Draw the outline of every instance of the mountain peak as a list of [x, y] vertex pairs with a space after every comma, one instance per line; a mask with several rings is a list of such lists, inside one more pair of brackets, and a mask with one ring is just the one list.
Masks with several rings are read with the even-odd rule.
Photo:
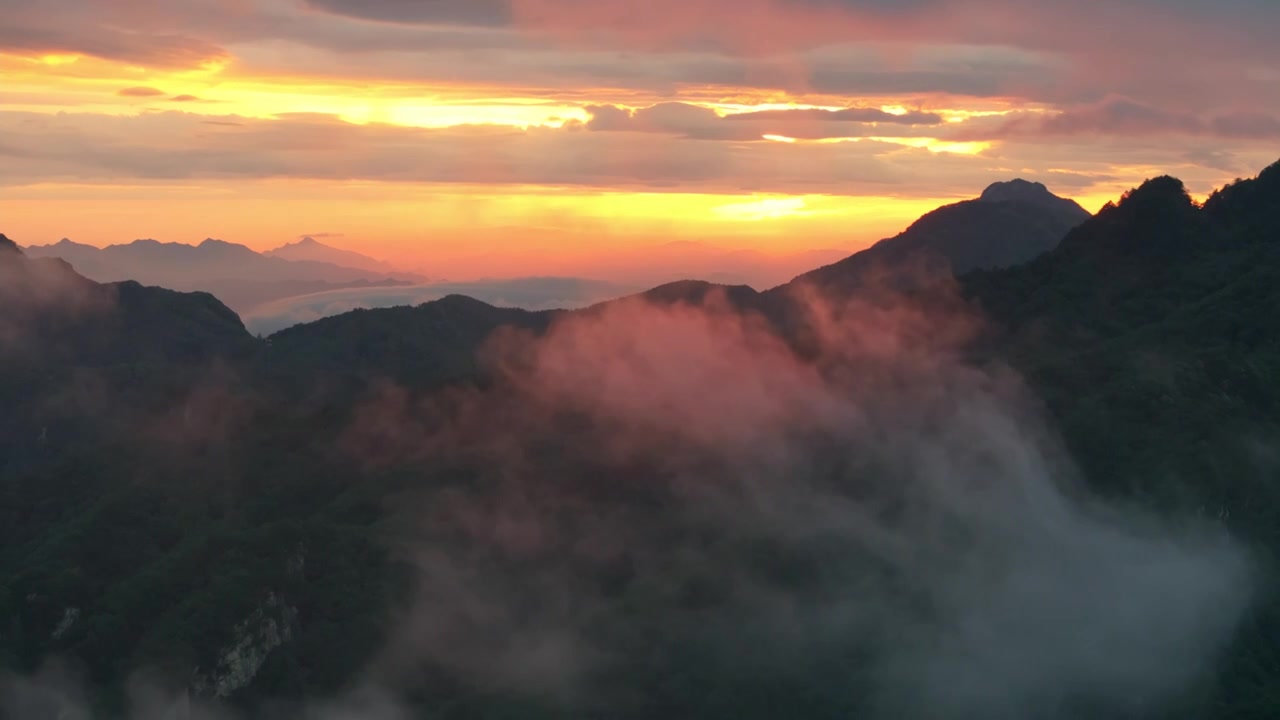
[[1120, 202], [1120, 207], [1145, 208], [1157, 205], [1164, 206], [1193, 207], [1194, 203], [1181, 180], [1175, 177], [1166, 175], [1147, 180], [1138, 187], [1124, 194]]
[[22, 254], [21, 250], [17, 244], [2, 233], [0, 233], [0, 252]]
[[207, 238], [198, 245], [196, 249], [206, 254], [215, 254], [219, 256], [234, 257], [256, 255], [253, 250], [244, 245], [211, 238]]
[[1021, 201], [1042, 201], [1046, 199], [1059, 199], [1043, 183], [1028, 181], [1020, 178], [1016, 178], [1012, 180], [993, 183], [984, 190], [980, 197], [981, 201], [994, 202]]

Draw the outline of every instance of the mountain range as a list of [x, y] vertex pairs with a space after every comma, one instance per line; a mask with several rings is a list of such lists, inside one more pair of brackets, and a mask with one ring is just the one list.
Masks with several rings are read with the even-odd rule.
[[769, 291], [688, 280], [577, 311], [524, 311], [454, 295], [413, 307], [355, 310], [256, 339], [214, 296], [81, 278], [66, 262], [29, 256], [1, 235], [0, 403], [0, 665], [29, 678], [55, 656], [72, 659], [94, 715], [123, 714], [139, 667], [182, 702], [308, 718], [324, 698], [360, 717], [869, 717], [873, 718], [1074, 717], [1168, 720], [1273, 718], [1280, 709], [1280, 572], [1280, 320], [1266, 309], [1280, 306], [1280, 162], [1195, 204], [1177, 178], [1155, 177], [1091, 217], [1032, 183], [995, 184], [978, 199], [936, 210], [897, 237]]
[[[370, 259], [316, 243], [288, 245], [266, 254], [256, 252], [245, 246], [212, 239], [193, 245], [142, 240], [100, 248], [65, 240], [49, 245], [28, 247], [23, 250], [31, 257], [58, 257], [68, 262], [87, 278], [106, 283], [128, 280], [177, 290], [210, 292], [234, 309], [243, 312], [263, 303], [287, 297], [342, 288], [363, 287], [381, 287], [428, 282], [424, 276], [381, 268], [369, 269]], [[365, 267], [340, 265], [329, 260], [316, 258], [342, 259]]]

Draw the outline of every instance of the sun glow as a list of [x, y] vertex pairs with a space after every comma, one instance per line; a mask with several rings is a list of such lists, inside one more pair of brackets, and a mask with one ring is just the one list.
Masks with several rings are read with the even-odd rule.
[[790, 197], [776, 198], [770, 197], [747, 202], [727, 204], [712, 209], [719, 216], [735, 220], [750, 221], [772, 220], [780, 218], [807, 215], [812, 213], [805, 210], [806, 202], [804, 198], [798, 197]]
[[935, 153], [945, 153], [965, 155], [977, 155], [991, 148], [994, 143], [981, 141], [961, 142], [946, 141], [941, 139], [925, 137], [915, 138], [893, 137], [869, 137], [864, 140], [894, 144], [915, 148], [923, 148]]

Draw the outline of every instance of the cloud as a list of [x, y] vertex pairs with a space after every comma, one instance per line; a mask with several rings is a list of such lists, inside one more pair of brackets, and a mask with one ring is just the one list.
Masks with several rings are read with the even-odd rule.
[[1178, 528], [1089, 499], [1033, 400], [1010, 372], [966, 366], [955, 353], [976, 324], [964, 310], [922, 312], [907, 305], [810, 305], [817, 357], [803, 362], [757, 318], [743, 318], [713, 298], [708, 308], [657, 307], [635, 299], [564, 318], [539, 340], [508, 335], [490, 349], [497, 377], [490, 392], [420, 399], [400, 389], [373, 394], [353, 419], [343, 449], [358, 456], [375, 448], [383, 463], [483, 457], [467, 485], [428, 495], [406, 516], [420, 533], [408, 552], [420, 577], [419, 603], [395, 634], [380, 668], [391, 675], [442, 672], [468, 697], [517, 697], [557, 715], [720, 717], [775, 717], [778, 702], [821, 716], [888, 718], [1075, 718], [1077, 709], [1159, 712], [1212, 666], [1249, 599], [1249, 562], [1243, 552], [1213, 528]]
[[4, 181], [21, 184], [58, 179], [103, 183], [125, 177], [148, 180], [258, 178], [363, 179], [395, 182], [564, 185], [627, 188], [695, 187], [715, 191], [806, 191], [839, 187], [843, 193], [908, 182], [913, 173], [926, 170], [939, 180], [967, 168], [982, 170], [973, 158], [944, 158], [928, 151], [871, 141], [824, 146], [783, 147], [781, 143], [705, 143], [652, 133], [627, 135], [548, 128], [515, 129], [473, 126], [431, 129], [378, 125], [357, 126], [324, 116], [287, 116], [273, 121], [227, 116], [239, 126], [207, 126], [207, 116], [168, 112], [130, 117], [64, 114], [55, 119], [41, 114], [0, 113], [0, 154], [8, 158]]
[[172, 102], [196, 102], [202, 99], [198, 97], [190, 94], [182, 94], [168, 98]]
[[166, 95], [164, 91], [154, 88], [142, 86], [120, 89], [116, 94], [123, 97], [154, 97]]
[[[1112, 188], [1107, 179], [1118, 165], [1179, 173], [1200, 193], [1230, 178], [1188, 163], [1184, 146], [1173, 146], [1156, 135], [1046, 134], [1031, 120], [1010, 129], [1000, 117], [934, 126], [881, 125], [872, 137], [834, 143], [747, 142], [757, 130], [823, 137], [829, 134], [870, 134], [870, 127], [841, 129], [841, 123], [801, 123], [786, 127], [714, 119], [696, 108], [685, 118], [686, 108], [677, 108], [677, 118], [691, 134], [738, 128], [726, 141], [714, 142], [658, 132], [591, 132], [574, 123], [563, 128], [472, 126], [432, 129], [374, 124], [355, 125], [322, 115], [285, 116], [272, 120], [237, 116], [168, 112], [126, 116], [0, 112], [0, 152], [5, 168], [0, 183], [12, 187], [46, 182], [117, 183], [124, 177], [138, 183], [166, 183], [176, 179], [224, 182], [277, 178], [489, 185], [495, 190], [522, 185], [723, 193], [762, 193], [971, 197], [991, 182], [1010, 179], [1012, 166], [1020, 174], [1047, 177], [1056, 172], [1075, 189], [1087, 188], [1092, 177], [1118, 196], [1132, 181], [1131, 176]], [[1202, 135], [1219, 152], [1232, 153], [1243, 166], [1265, 167], [1274, 152], [1252, 140]], [[940, 143], [993, 143], [976, 155], [936, 152], [899, 143], [928, 142], [931, 135]], [[882, 132], [901, 141], [879, 139]]]
[[1096, 133], [1101, 132], [1113, 134], [1138, 134], [1150, 132], [1199, 132], [1202, 126], [1194, 116], [1178, 113], [1170, 113], [1122, 98], [1114, 98], [1096, 106], [1068, 111], [1050, 117], [1043, 122], [1041, 129], [1046, 133], [1057, 134]]
[[936, 113], [914, 110], [897, 114], [887, 112], [879, 108], [863, 107], [851, 107], [838, 110], [812, 109], [788, 110], [768, 110], [740, 113], [727, 116], [727, 119], [738, 121], [750, 121], [765, 120], [871, 123], [882, 123], [912, 125], [936, 125], [943, 122], [943, 118]]
[[[1280, 110], [1273, 66], [1280, 56], [1270, 39], [1280, 14], [1273, 6], [1241, 0], [1227, 3], [1084, 0], [1070, 7], [1044, 0], [937, 0], [896, 4], [826, 0], [747, 0], [728, 6], [725, 0], [656, 0], [642, 18], [621, 0], [488, 0], [478, 3], [320, 0], [305, 4], [271, 0], [227, 6], [212, 0], [192, 0], [157, 11], [151, 3], [52, 0], [15, 8], [10, 17], [12, 46], [34, 52], [77, 51], [134, 63], [187, 66], [232, 59], [225, 48], [234, 48], [237, 66], [262, 74], [332, 79], [462, 83], [562, 94], [600, 88], [672, 95], [709, 86], [851, 96], [934, 93], [1059, 104], [1095, 103], [1116, 92], [1146, 103], [1198, 112], [1203, 106], [1261, 113]], [[1119, 42], [1099, 47], [1095, 39], [1117, 27], [1142, 27]]]
[[[0, 672], [0, 709], [6, 716], [25, 719], [60, 718], [68, 720], [86, 720], [98, 716], [91, 698], [90, 682], [63, 664], [49, 663], [30, 676], [18, 676]], [[111, 716], [126, 720], [167, 720], [177, 717], [192, 720], [247, 720], [247, 716], [236, 713], [228, 708], [192, 700], [185, 690], [174, 688], [172, 683], [160, 682], [151, 676], [162, 674], [139, 671], [130, 679], [123, 698], [123, 714]], [[408, 720], [412, 717], [406, 707], [377, 688], [361, 686], [348, 690], [325, 702], [293, 703], [278, 702], [272, 708], [272, 716], [302, 720]]]
[[78, 334], [77, 323], [106, 315], [114, 309], [115, 297], [111, 289], [87, 281], [75, 273], [67, 263], [54, 259], [29, 260], [16, 251], [5, 248], [6, 238], [0, 241], [0, 302], [8, 309], [0, 319], [0, 360], [33, 359], [44, 362], [49, 358], [29, 358], [30, 347], [37, 338], [58, 340], [58, 333]]
[[[0, 25], [0, 50], [21, 53], [74, 53], [139, 65], [167, 68], [193, 68], [208, 63], [226, 60], [230, 57], [226, 50], [214, 43], [185, 34], [157, 33], [115, 29], [84, 22], [84, 18], [76, 15], [61, 15], [56, 5], [68, 5], [68, 2], [40, 4], [40, 9], [30, 7], [19, 10]], [[36, 15], [36, 23], [24, 23], [23, 18]], [[48, 15], [40, 15], [40, 10], [50, 11]]]
[[1280, 119], [1274, 116], [1262, 113], [1241, 112], [1215, 117], [1210, 122], [1209, 126], [1212, 132], [1223, 137], [1258, 139], [1273, 139], [1280, 138]]
[[305, 0], [307, 5], [318, 10], [361, 19], [403, 23], [492, 26], [506, 26], [512, 21], [512, 9], [510, 0], [388, 0]]
[[591, 117], [586, 126], [588, 130], [610, 132], [639, 132], [668, 134], [692, 139], [754, 141], [771, 134], [801, 139], [821, 139], [868, 136], [886, 131], [876, 129], [877, 122], [898, 125], [936, 125], [943, 121], [938, 114], [913, 111], [900, 115], [895, 115], [876, 108], [848, 108], [836, 111], [808, 110], [761, 111], [721, 116], [711, 109], [678, 102], [671, 102], [644, 107], [633, 111], [616, 106], [590, 106], [586, 108]]
[[[1155, 134], [1177, 134], [1193, 136], [1214, 136], [1226, 139], [1267, 139], [1280, 137], [1280, 120], [1268, 114], [1252, 112], [1229, 112], [1205, 118], [1193, 113], [1170, 111], [1122, 97], [1112, 97], [1096, 104], [1069, 108], [1057, 113], [1013, 116], [984, 137], [999, 137], [1024, 134], [1055, 136], [1088, 135], [1095, 136], [1147, 136]], [[978, 129], [971, 136], [978, 137], [985, 135]]]

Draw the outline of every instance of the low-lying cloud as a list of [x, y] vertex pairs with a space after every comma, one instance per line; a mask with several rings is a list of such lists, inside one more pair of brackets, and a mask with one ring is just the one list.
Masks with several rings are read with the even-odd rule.
[[969, 314], [859, 303], [843, 308], [814, 303], [807, 312], [817, 341], [804, 361], [759, 318], [744, 318], [721, 303], [705, 309], [628, 300], [563, 320], [539, 341], [508, 336], [491, 351], [502, 381], [488, 394], [414, 404], [397, 392], [363, 408], [347, 450], [420, 459], [454, 454], [479, 459], [475, 484], [430, 495], [408, 546], [419, 572], [420, 598], [388, 648], [378, 672], [401, 683], [423, 672], [445, 673], [484, 698], [514, 695], [564, 717], [776, 717], [784, 706], [793, 717], [956, 718], [1059, 718], [1160, 709], [1211, 668], [1249, 598], [1249, 560], [1218, 528], [1173, 525], [1089, 498], [1037, 405], [1010, 371], [965, 365], [956, 353], [978, 321]]

